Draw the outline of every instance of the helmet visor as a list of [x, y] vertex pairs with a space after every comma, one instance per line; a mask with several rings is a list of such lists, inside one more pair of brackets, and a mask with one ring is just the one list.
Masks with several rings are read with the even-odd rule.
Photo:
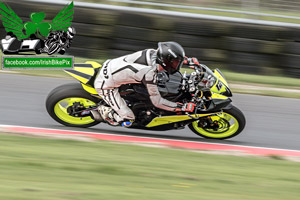
[[172, 59], [169, 63], [170, 73], [175, 73], [175, 72], [179, 71], [183, 63], [183, 59]]
[[181, 59], [177, 59], [167, 60], [165, 59], [163, 63], [164, 63], [164, 64], [163, 68], [170, 74], [172, 74], [178, 71], [179, 71], [179, 70], [183, 63], [183, 60]]
[[176, 70], [181, 67], [182, 60], [180, 59], [173, 59], [170, 64], [171, 64], [171, 67]]

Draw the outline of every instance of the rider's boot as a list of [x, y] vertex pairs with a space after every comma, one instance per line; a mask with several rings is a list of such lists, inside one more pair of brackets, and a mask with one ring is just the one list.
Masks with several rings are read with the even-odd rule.
[[127, 120], [118, 122], [119, 119], [120, 121], [120, 116], [110, 107], [102, 105], [101, 105], [96, 109], [98, 110], [93, 110], [91, 111], [93, 119], [94, 119], [97, 121], [105, 121], [109, 123], [111, 125], [115, 126], [120, 125], [124, 127], [129, 127], [133, 124], [133, 120]]
[[[102, 121], [106, 121], [107, 122], [111, 125], [116, 126], [120, 124], [114, 119], [114, 113], [115, 111], [110, 107], [102, 105], [100, 105], [97, 109], [97, 114], [96, 112], [94, 116], [94, 112], [92, 112], [93, 116], [93, 117], [97, 117], [97, 119], [102, 119]], [[99, 116], [100, 114], [100, 118]]]

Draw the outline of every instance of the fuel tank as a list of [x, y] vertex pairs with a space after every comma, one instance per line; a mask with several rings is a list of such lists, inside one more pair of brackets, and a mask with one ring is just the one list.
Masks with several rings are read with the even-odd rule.
[[[160, 92], [161, 96], [167, 99], [172, 99], [180, 94], [180, 90], [182, 81], [182, 76], [180, 72], [178, 72], [172, 75], [168, 75], [167, 73], [163, 72], [159, 72], [157, 76], [157, 85]], [[125, 85], [120, 86], [120, 93], [122, 97], [126, 100], [133, 101], [145, 101], [149, 100], [149, 95], [147, 90], [144, 84], [129, 84]]]
[[174, 73], [176, 74], [168, 75], [167, 73], [163, 72], [159, 72], [157, 78], [157, 83], [160, 92], [163, 97], [173, 96], [177, 96], [179, 95], [182, 81], [182, 75], [180, 72]]

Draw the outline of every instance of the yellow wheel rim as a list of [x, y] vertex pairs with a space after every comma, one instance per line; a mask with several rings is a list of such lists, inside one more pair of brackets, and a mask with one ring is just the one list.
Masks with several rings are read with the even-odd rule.
[[74, 97], [70, 98], [66, 98], [56, 103], [54, 110], [56, 116], [63, 121], [71, 124], [82, 125], [88, 124], [93, 122], [96, 120], [93, 120], [90, 116], [86, 117], [74, 117], [68, 114], [67, 109], [68, 107], [73, 105], [73, 103], [78, 102], [87, 108], [90, 106], [96, 105], [97, 104], [88, 99], [84, 98], [77, 97]]
[[204, 129], [198, 126], [198, 122], [200, 121], [196, 121], [192, 122], [192, 125], [195, 130], [200, 134], [207, 137], [212, 138], [217, 138], [215, 139], [221, 138], [225, 138], [230, 136], [236, 133], [239, 127], [239, 124], [236, 118], [233, 116], [227, 113], [222, 112], [215, 116], [211, 116], [211, 119], [214, 121], [221, 121], [225, 120], [230, 125], [226, 127], [222, 127], [222, 126], [217, 130], [209, 129]]

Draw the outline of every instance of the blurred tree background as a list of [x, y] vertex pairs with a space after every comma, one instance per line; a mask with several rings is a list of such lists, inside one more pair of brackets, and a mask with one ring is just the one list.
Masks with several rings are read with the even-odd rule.
[[[237, 72], [267, 75], [282, 75], [300, 78], [300, 23], [300, 13], [296, 12], [300, 6], [300, 1], [290, 0], [192, 0], [185, 1], [173, 0], [153, 0], [149, 1], [133, 0], [80, 0], [97, 3], [98, 4], [86, 4], [75, 0], [75, 13], [72, 25], [76, 28], [77, 32], [72, 48], [68, 51], [71, 55], [96, 59], [103, 58], [111, 58], [123, 55], [147, 48], [156, 48], [159, 41], [175, 41], [180, 43], [185, 49], [188, 56], [198, 57], [201, 62], [210, 66]], [[51, 20], [67, 1], [59, 1], [38, 3], [27, 0], [10, 0], [6, 2], [26, 21], [31, 12], [40, 12], [42, 8], [47, 7], [46, 20]], [[6, 34], [1, 23], [1, 38]], [[150, 10], [145, 8], [156, 8]], [[170, 11], [181, 11], [179, 12], [168, 12]], [[115, 7], [120, 5], [125, 7]]]
[[[157, 4], [167, 4], [166, 9], [170, 10], [173, 7], [178, 5], [189, 6], [190, 12], [200, 12], [201, 8], [209, 8], [224, 9], [224, 13], [227, 10], [246, 12], [257, 12], [257, 14], [276, 14], [284, 16], [300, 16], [299, 10], [300, 8], [300, 1], [296, 0], [187, 0], [183, 1], [177, 0], [75, 0], [78, 1], [98, 3], [113, 4], [134, 6], [143, 5], [147, 7], [154, 7], [159, 5]], [[248, 18], [252, 16], [247, 16], [243, 16]]]

